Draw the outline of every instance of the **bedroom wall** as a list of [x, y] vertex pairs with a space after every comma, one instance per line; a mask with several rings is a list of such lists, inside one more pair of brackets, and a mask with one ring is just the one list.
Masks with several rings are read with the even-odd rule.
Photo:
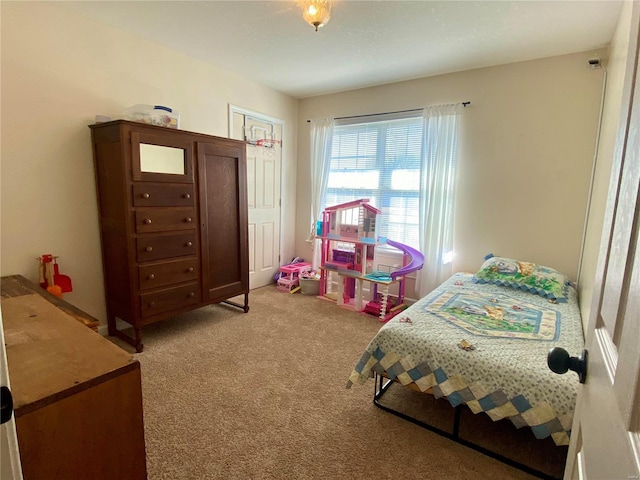
[[595, 275], [599, 252], [612, 162], [615, 152], [615, 143], [622, 107], [621, 102], [626, 70], [627, 52], [631, 27], [631, 14], [632, 6], [631, 2], [624, 2], [616, 30], [608, 51], [607, 57], [603, 62], [607, 74], [606, 87], [606, 94], [603, 102], [602, 123], [599, 141], [592, 193], [585, 238], [584, 249], [578, 287], [583, 324], [586, 328], [591, 310]]
[[296, 252], [303, 257], [310, 256], [310, 249], [305, 240], [308, 232], [310, 204], [306, 194], [310, 187], [309, 152], [309, 119], [367, 114], [416, 108], [437, 104], [471, 101], [461, 116], [454, 235], [454, 271], [476, 271], [487, 253], [527, 260], [554, 267], [575, 280], [577, 275], [598, 119], [603, 71], [590, 69], [587, 61], [594, 51], [581, 53], [455, 73], [316, 97], [301, 99], [298, 120], [298, 184], [296, 228]]
[[65, 294], [66, 300], [104, 321], [105, 313], [100, 245], [89, 125], [97, 114], [119, 114], [124, 108], [138, 103], [167, 105], [181, 111], [181, 129], [227, 137], [228, 133], [228, 103], [284, 120], [286, 125], [284, 148], [283, 223], [283, 255], [289, 258], [295, 255], [293, 231], [295, 205], [297, 100], [260, 85], [76, 14], [52, 3], [2, 1], [1, 8], [1, 247], [0, 275], [20, 274], [37, 281], [37, 256], [50, 252], [60, 256], [61, 271], [73, 279], [74, 293]]

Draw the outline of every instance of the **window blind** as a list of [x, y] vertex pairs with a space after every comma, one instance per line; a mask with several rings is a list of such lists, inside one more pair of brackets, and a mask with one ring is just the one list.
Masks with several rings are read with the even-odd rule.
[[422, 145], [422, 132], [423, 120], [420, 112], [407, 114], [376, 117], [372, 116], [338, 122], [334, 129], [329, 178], [324, 207], [368, 197], [371, 204], [383, 212], [378, 218], [378, 235], [418, 248], [418, 228], [420, 160]]

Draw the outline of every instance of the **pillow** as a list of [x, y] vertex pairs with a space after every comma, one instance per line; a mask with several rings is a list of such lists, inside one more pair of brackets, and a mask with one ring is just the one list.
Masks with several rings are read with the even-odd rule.
[[548, 267], [529, 262], [525, 262], [503, 257], [488, 256], [481, 267], [471, 280], [475, 283], [481, 283], [494, 284], [519, 289], [540, 295], [551, 300], [559, 302], [566, 302], [568, 297], [567, 293], [569, 282], [568, 278], [556, 270]]

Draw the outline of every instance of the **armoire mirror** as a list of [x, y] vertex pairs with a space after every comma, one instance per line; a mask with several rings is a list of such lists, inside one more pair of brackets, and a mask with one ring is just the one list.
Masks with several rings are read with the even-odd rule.
[[185, 153], [184, 149], [165, 146], [139, 143], [140, 153], [140, 172], [182, 175], [186, 175], [185, 158]]
[[175, 131], [162, 127], [141, 127], [142, 132], [131, 132], [131, 143], [132, 173], [134, 181], [166, 182], [175, 183], [193, 183], [194, 179], [193, 169], [194, 165], [194, 142], [185, 141]]

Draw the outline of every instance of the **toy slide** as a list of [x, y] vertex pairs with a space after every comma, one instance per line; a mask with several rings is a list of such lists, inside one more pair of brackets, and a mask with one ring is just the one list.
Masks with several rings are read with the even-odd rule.
[[394, 280], [398, 277], [407, 275], [408, 274], [421, 269], [424, 263], [424, 255], [418, 250], [407, 245], [397, 242], [391, 240], [387, 240], [386, 243], [391, 246], [400, 250], [411, 257], [411, 261], [406, 265], [401, 268], [390, 273], [391, 278]]

